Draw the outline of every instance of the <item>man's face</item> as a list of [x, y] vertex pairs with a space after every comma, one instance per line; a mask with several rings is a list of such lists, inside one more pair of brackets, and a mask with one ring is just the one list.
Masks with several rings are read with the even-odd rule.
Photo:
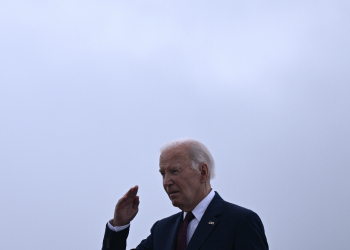
[[163, 178], [163, 185], [164, 189], [172, 202], [173, 206], [179, 207], [182, 211], [192, 211], [193, 209], [200, 201], [202, 199], [201, 194], [203, 191], [203, 187], [201, 181], [201, 176], [199, 171], [192, 168], [192, 163], [189, 157], [187, 146], [181, 145], [164, 151], [163, 152], [160, 157], [160, 168], [159, 170]]

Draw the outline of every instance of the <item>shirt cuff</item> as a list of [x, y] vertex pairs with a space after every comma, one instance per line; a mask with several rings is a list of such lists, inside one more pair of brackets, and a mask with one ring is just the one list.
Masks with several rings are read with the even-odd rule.
[[118, 232], [123, 230], [130, 226], [130, 223], [126, 225], [122, 226], [114, 226], [116, 227], [112, 226], [113, 225], [109, 222], [107, 223], [109, 228], [109, 229], [115, 232]]

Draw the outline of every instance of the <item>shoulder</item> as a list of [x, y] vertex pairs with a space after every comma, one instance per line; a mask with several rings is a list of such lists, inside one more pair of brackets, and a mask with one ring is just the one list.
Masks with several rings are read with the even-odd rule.
[[254, 211], [232, 203], [224, 201], [222, 208], [221, 220], [225, 226], [225, 228], [233, 234], [235, 239], [235, 249], [268, 249], [268, 245], [263, 224], [259, 216]]
[[216, 192], [214, 193], [216, 193], [210, 205], [214, 210], [221, 210], [222, 213], [226, 213], [237, 216], [238, 215], [244, 215], [252, 213], [254, 213], [253, 211], [249, 209], [232, 203], [225, 200]]
[[232, 203], [225, 201], [223, 201], [223, 212], [229, 212], [242, 215], [246, 215], [251, 213], [255, 213], [253, 211], [249, 209]]
[[244, 218], [249, 219], [249, 218], [253, 219], [257, 219], [260, 220], [258, 214], [251, 210], [247, 208], [234, 204], [228, 202], [224, 202], [223, 208], [223, 212], [224, 214], [226, 213], [229, 215], [239, 217], [242, 219]]
[[182, 214], [182, 212], [180, 212], [175, 214], [174, 214], [168, 217], [162, 219], [156, 222], [157, 226], [165, 226], [170, 224], [174, 224]]
[[255, 212], [250, 209], [231, 203], [224, 200], [217, 194], [218, 196], [222, 201], [222, 208], [221, 212], [222, 212], [221, 216], [226, 219], [232, 221], [234, 221], [239, 224], [245, 221], [251, 221], [251, 220], [260, 222], [259, 223], [260, 225], [261, 221], [261, 220], [259, 216]]

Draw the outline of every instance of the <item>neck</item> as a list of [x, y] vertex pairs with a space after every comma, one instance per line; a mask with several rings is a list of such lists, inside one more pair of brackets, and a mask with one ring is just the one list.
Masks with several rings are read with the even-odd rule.
[[186, 208], [180, 210], [183, 210], [184, 212], [188, 212], [193, 210], [205, 197], [209, 194], [211, 190], [211, 186], [210, 183], [205, 183], [204, 187], [198, 195], [197, 197], [198, 197], [192, 205], [193, 206]]

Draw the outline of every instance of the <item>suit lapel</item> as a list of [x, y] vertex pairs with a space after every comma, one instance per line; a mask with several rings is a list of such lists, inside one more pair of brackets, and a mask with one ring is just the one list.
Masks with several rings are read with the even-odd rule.
[[166, 250], [174, 250], [175, 248], [177, 236], [179, 228], [180, 225], [183, 219], [183, 212], [181, 212], [178, 217], [175, 223], [171, 228], [171, 229], [170, 233], [171, 237], [168, 241], [168, 243], [166, 247]]
[[217, 217], [217, 216], [221, 214], [222, 209], [223, 199], [216, 193], [213, 199], [206, 210], [197, 227], [186, 249], [189, 250], [198, 250], [204, 242], [220, 221]]

